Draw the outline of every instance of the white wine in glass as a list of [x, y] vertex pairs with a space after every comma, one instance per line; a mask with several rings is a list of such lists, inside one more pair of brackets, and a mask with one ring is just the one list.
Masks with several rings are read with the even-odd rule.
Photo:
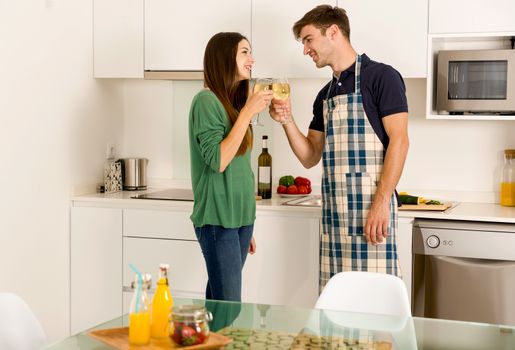
[[[275, 78], [277, 79], [273, 79], [272, 86], [273, 94], [273, 98], [279, 100], [285, 100], [289, 98], [290, 94], [290, 86], [287, 79], [285, 78]], [[283, 115], [281, 123], [285, 123], [290, 119], [283, 113]]]
[[272, 84], [273, 96], [274, 99], [282, 100], [286, 100], [290, 95], [290, 86], [287, 79], [285, 78], [278, 78], [273, 80]]
[[[254, 85], [253, 89], [253, 93], [255, 93], [261, 91], [266, 91], [271, 89], [272, 87], [272, 79], [266, 78], [257, 78]], [[258, 113], [255, 119], [250, 122], [252, 125], [257, 126], [263, 126], [263, 124], [260, 124], [259, 121], [260, 114]]]

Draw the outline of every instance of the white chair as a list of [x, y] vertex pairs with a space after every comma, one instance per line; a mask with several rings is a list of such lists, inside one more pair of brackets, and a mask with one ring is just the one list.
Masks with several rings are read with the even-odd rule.
[[331, 278], [323, 290], [316, 303], [315, 308], [319, 309], [340, 310], [353, 312], [403, 316], [411, 316], [411, 311], [408, 294], [403, 281], [398, 277], [391, 275], [380, 273], [351, 271], [353, 272], [342, 272], [335, 275]]
[[320, 295], [314, 308], [321, 309], [322, 314], [333, 324], [347, 328], [385, 332], [389, 332], [392, 336], [398, 349], [417, 349], [413, 320], [411, 318], [411, 309], [406, 287], [403, 281], [397, 276], [371, 272], [352, 272], [340, 272], [331, 278]]
[[0, 349], [11, 350], [30, 350], [41, 349], [47, 342], [46, 336], [42, 327], [28, 305], [17, 295], [10, 293], [0, 293]]

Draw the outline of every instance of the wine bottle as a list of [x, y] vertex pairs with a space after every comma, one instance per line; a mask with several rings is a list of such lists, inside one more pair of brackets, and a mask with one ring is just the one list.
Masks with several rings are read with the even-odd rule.
[[268, 151], [267, 141], [269, 136], [265, 135], [262, 138], [262, 151], [258, 158], [258, 195], [262, 197], [262, 199], [270, 199], [272, 191], [272, 158]]

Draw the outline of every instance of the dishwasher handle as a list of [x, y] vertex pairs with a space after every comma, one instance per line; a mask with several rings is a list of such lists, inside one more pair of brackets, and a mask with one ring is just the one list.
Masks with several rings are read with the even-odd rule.
[[501, 260], [484, 259], [468, 258], [455, 257], [443, 256], [434, 256], [431, 258], [446, 264], [450, 264], [458, 266], [462, 268], [483, 269], [513, 268], [515, 269], [515, 261]]

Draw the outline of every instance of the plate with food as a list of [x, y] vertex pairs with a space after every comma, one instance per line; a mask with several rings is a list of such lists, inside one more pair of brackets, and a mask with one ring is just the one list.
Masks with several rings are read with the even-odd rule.
[[280, 197], [287, 198], [293, 198], [304, 197], [308, 196], [308, 194], [279, 194]]
[[285, 175], [280, 178], [276, 191], [281, 197], [293, 197], [306, 196], [312, 192], [311, 185], [311, 181], [307, 178], [299, 176], [295, 177], [291, 175]]

